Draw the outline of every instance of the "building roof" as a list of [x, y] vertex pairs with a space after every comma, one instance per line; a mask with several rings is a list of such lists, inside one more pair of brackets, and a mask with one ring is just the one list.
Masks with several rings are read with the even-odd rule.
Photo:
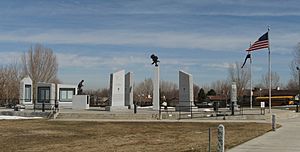
[[217, 95], [215, 96], [207, 96], [209, 100], [214, 101], [224, 101], [230, 97], [225, 98], [227, 97], [224, 95]]
[[[282, 90], [272, 89], [271, 93], [273, 97], [274, 96], [294, 96], [300, 93], [299, 92], [298, 90]], [[268, 89], [264, 89], [260, 90], [259, 89], [255, 89], [254, 91], [253, 89], [253, 96], [259, 97], [260, 96], [262, 97], [267, 96], [269, 95], [269, 91]], [[250, 90], [248, 89], [244, 91], [244, 96], [250, 96]]]

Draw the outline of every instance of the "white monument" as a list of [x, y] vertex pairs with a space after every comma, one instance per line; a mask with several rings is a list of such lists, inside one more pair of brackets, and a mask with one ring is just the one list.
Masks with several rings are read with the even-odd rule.
[[72, 109], [80, 110], [84, 110], [89, 109], [90, 98], [89, 95], [73, 95], [72, 98]]
[[55, 103], [55, 94], [56, 90], [55, 85], [54, 83], [48, 83], [38, 82], [36, 88], [36, 95], [37, 99], [35, 107], [38, 108], [42, 108], [43, 103], [46, 109], [50, 109], [50, 108], [54, 107]]
[[33, 90], [32, 81], [30, 77], [28, 76], [24, 78], [20, 81], [20, 104], [25, 105], [25, 109], [26, 107], [26, 105], [32, 105], [33, 103]]
[[56, 89], [57, 90], [56, 93], [56, 98], [59, 105], [59, 108], [72, 108], [72, 99], [75, 94], [76, 96], [77, 91], [77, 87], [76, 85], [62, 84], [57, 84]]
[[115, 111], [127, 109], [129, 108], [125, 106], [125, 70], [120, 70], [110, 75], [110, 106], [105, 108], [107, 109], [105, 110], [111, 111]]
[[160, 107], [160, 98], [159, 89], [160, 77], [160, 73], [159, 66], [155, 66], [154, 68], [154, 72], [153, 87], [153, 96], [152, 100], [153, 104], [153, 110], [157, 110], [158, 111]]
[[191, 110], [191, 106], [193, 106], [193, 82], [192, 75], [187, 73], [183, 71], [179, 71], [179, 103], [177, 107], [176, 106], [176, 111], [189, 111]]
[[130, 72], [128, 72], [125, 76], [125, 106], [128, 106], [129, 109], [133, 108], [133, 74]]
[[232, 82], [231, 89], [231, 102], [235, 102], [234, 103], [235, 108], [237, 105], [237, 89], [236, 82]]

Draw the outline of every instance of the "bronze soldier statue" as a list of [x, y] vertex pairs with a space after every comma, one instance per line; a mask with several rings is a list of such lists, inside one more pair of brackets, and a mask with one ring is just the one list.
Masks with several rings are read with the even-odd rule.
[[153, 60], [152, 65], [155, 64], [156, 67], [159, 65], [156, 63], [161, 62], [157, 59], [159, 58], [155, 55], [153, 53], [151, 56], [152, 62]]
[[82, 89], [84, 80], [80, 80], [82, 81], [78, 84], [77, 93], [77, 95], [82, 95], [83, 94], [83, 90]]

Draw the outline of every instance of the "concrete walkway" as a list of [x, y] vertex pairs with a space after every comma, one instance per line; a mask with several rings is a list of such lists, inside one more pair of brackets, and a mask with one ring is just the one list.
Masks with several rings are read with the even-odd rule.
[[231, 149], [227, 151], [230, 152], [296, 152], [296, 151], [300, 152], [300, 113], [296, 113], [292, 112], [286, 113], [278, 111], [274, 111], [275, 114], [278, 121], [278, 123], [282, 125], [282, 127], [278, 129], [274, 132], [273, 131], [269, 132], [262, 136], [249, 141], [245, 143]]

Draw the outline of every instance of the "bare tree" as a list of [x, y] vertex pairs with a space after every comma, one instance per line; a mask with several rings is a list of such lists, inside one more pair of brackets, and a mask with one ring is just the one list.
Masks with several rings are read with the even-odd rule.
[[200, 88], [197, 84], [193, 84], [193, 89], [194, 101], [197, 101], [198, 99], [198, 94], [200, 90]]
[[291, 77], [288, 83], [286, 88], [291, 89], [298, 89], [298, 85], [297, 85], [299, 82], [299, 71], [297, 69], [298, 66], [300, 69], [300, 41], [295, 48], [293, 52], [293, 59], [290, 64], [291, 76]]
[[299, 89], [299, 80], [290, 79], [287, 84], [285, 88], [286, 89], [290, 90], [294, 90]]
[[134, 96], [134, 101], [138, 101], [139, 100], [141, 96], [146, 96], [151, 95], [152, 97], [153, 91], [153, 85], [152, 80], [153, 79], [149, 78], [147, 79], [146, 79], [142, 82], [138, 83], [134, 88], [134, 92], [133, 90]]
[[106, 88], [104, 88], [100, 90], [99, 95], [101, 97], [109, 97], [110, 95], [110, 89]]
[[7, 103], [12, 101], [17, 102], [17, 100], [19, 97], [19, 84], [21, 76], [20, 75], [20, 68], [18, 64], [19, 63], [14, 63], [4, 66], [0, 67], [0, 86], [2, 89], [0, 93], [1, 104]]
[[238, 62], [234, 63], [236, 64], [231, 64], [229, 68], [229, 81], [232, 82], [236, 82], [237, 87], [237, 91], [238, 97], [242, 96], [245, 89], [250, 79], [250, 76], [247, 68], [240, 68], [240, 67], [242, 64]]
[[218, 80], [216, 81], [211, 83], [211, 87], [210, 88], [216, 91], [217, 94], [228, 94], [230, 90], [230, 82], [229, 84], [228, 80]]
[[[30, 48], [27, 52], [22, 55], [23, 71], [23, 75], [29, 75], [33, 82], [33, 88], [35, 92], [35, 87], [37, 82], [45, 82], [58, 83], [59, 81], [57, 77], [58, 65], [56, 57], [52, 50], [52, 49], [44, 47], [40, 44], [36, 44], [35, 46]], [[35, 95], [33, 97], [35, 100]]]
[[160, 83], [160, 92], [161, 96], [165, 96], [166, 100], [169, 100], [175, 97], [176, 97], [176, 96], [178, 89], [178, 85], [176, 83], [169, 81], [162, 80]]
[[41, 81], [42, 82], [55, 82], [58, 80], [57, 77], [58, 65], [55, 54], [53, 53], [52, 49], [43, 47], [42, 45], [38, 44], [34, 45], [36, 46], [30, 48], [27, 53], [24, 53], [22, 57], [23, 69], [23, 71], [25, 75], [29, 75], [34, 83]]
[[[280, 76], [276, 73], [278, 72], [271, 72], [271, 85], [273, 89], [277, 87], [282, 87], [282, 84], [280, 82]], [[269, 88], [269, 76], [267, 72], [266, 74], [262, 75], [262, 80], [261, 84], [262, 88]]]

